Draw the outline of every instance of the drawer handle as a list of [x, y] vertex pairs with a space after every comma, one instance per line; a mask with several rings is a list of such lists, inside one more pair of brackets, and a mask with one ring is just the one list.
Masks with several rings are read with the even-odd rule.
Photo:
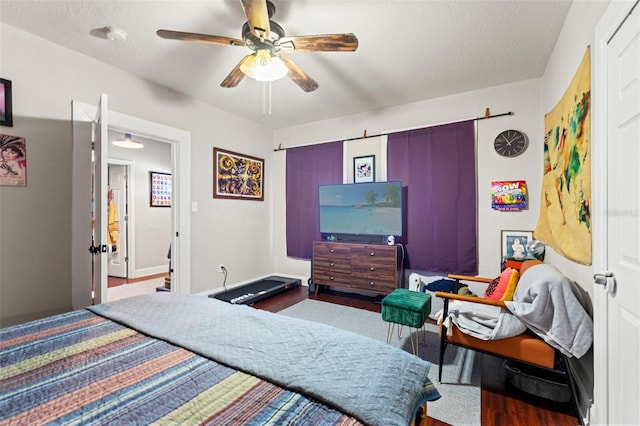
[[374, 286], [376, 284], [373, 282], [374, 281], [370, 282], [370, 286]]
[[336, 265], [334, 263], [330, 263], [330, 267], [334, 267]]
[[329, 278], [332, 282], [334, 279], [334, 277], [332, 276]]
[[330, 253], [334, 253], [334, 249], [330, 249]]
[[375, 252], [371, 252], [370, 255], [371, 256], [375, 256]]
[[375, 271], [375, 268], [374, 267], [370, 267], [370, 271]]

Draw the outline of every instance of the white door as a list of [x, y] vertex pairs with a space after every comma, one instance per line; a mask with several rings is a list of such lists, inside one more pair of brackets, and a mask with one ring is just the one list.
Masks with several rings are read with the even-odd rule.
[[109, 177], [107, 199], [107, 212], [108, 218], [107, 223], [108, 243], [108, 275], [113, 277], [128, 278], [128, 206], [127, 202], [128, 198], [128, 186], [127, 182], [128, 168], [126, 165], [114, 164], [108, 163], [108, 173]]
[[[640, 363], [638, 358], [640, 351], [640, 176], [638, 169], [640, 162], [640, 8], [636, 2], [635, 11], [627, 16], [608, 43], [603, 58], [606, 63], [606, 100], [607, 104], [606, 121], [607, 165], [606, 204], [606, 236], [605, 271], [595, 269], [601, 281], [607, 281], [605, 275], [611, 275], [608, 279], [609, 290], [606, 299], [607, 322], [606, 331], [606, 340], [598, 343], [606, 345], [606, 407], [599, 407], [607, 414], [603, 421], [610, 425], [640, 424]], [[595, 291], [606, 291], [596, 285]]]
[[108, 115], [107, 94], [102, 94], [99, 100], [93, 127], [93, 154], [92, 158], [93, 178], [93, 192], [92, 196], [93, 214], [93, 241], [94, 253], [92, 257], [93, 272], [92, 277], [93, 300], [95, 305], [106, 302], [106, 291], [108, 286], [107, 277], [107, 246], [106, 242], [107, 220], [107, 186], [108, 176], [107, 171], [108, 167], [107, 163]]

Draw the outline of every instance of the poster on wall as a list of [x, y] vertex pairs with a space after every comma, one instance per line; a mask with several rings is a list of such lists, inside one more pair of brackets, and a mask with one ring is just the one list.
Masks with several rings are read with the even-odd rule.
[[260, 158], [221, 149], [214, 147], [214, 189], [213, 198], [240, 199], [262, 201], [264, 200], [264, 160]]
[[590, 50], [588, 47], [574, 77], [562, 98], [552, 111], [545, 115], [544, 156], [544, 171], [542, 185], [539, 220], [534, 232], [534, 237], [550, 246], [562, 255], [575, 262], [590, 266], [592, 257], [591, 200], [591, 180], [590, 159], [591, 153], [590, 116], [591, 110], [590, 87]]
[[518, 211], [525, 210], [527, 206], [527, 192], [526, 181], [522, 180], [517, 181], [494, 181], [491, 185], [492, 209], [502, 211]]
[[26, 156], [26, 139], [22, 137], [3, 134], [0, 134], [0, 185], [7, 186], [26, 186], [27, 157]]
[[150, 174], [150, 207], [171, 207], [171, 198], [172, 178], [170, 173], [155, 172], [151, 171]]

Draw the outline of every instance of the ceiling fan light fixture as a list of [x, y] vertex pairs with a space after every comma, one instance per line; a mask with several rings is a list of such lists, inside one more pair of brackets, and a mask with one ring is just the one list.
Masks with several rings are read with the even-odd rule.
[[245, 75], [258, 81], [276, 81], [286, 76], [288, 72], [288, 69], [281, 59], [276, 56], [272, 56], [266, 49], [259, 49], [254, 54], [247, 57], [240, 67], [240, 69]]
[[113, 145], [124, 148], [133, 149], [140, 149], [144, 147], [144, 144], [138, 141], [136, 141], [132, 139], [132, 135], [129, 133], [125, 133], [124, 137], [125, 138], [112, 141]]

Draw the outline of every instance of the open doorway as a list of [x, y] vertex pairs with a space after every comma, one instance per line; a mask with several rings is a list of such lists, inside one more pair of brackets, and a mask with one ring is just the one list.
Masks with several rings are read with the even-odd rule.
[[[107, 300], [107, 257], [100, 254], [107, 251], [105, 234], [107, 229], [107, 148], [109, 130], [134, 133], [169, 145], [172, 155], [172, 188], [171, 257], [172, 268], [171, 291], [186, 294], [190, 293], [190, 181], [191, 137], [190, 132], [109, 110], [107, 106], [107, 95], [102, 93], [95, 106], [72, 100], [74, 146], [73, 153], [72, 243], [72, 301], [74, 309], [80, 309], [89, 305], [102, 303]], [[92, 235], [93, 221], [101, 225], [96, 227], [95, 241]], [[102, 259], [98, 262], [92, 262], [92, 258]], [[96, 211], [96, 217], [92, 217], [91, 211]], [[92, 197], [95, 188], [97, 195]], [[96, 164], [95, 173], [92, 164]], [[132, 269], [130, 261], [129, 274]]]
[[161, 290], [170, 290], [170, 258], [168, 254], [171, 243], [172, 222], [173, 212], [171, 186], [173, 155], [171, 144], [133, 134], [133, 138], [144, 146], [140, 149], [129, 149], [113, 145], [111, 141], [124, 138], [124, 132], [109, 129], [108, 157], [107, 240], [114, 242], [108, 244], [107, 278], [108, 282], [107, 301], [111, 301], [140, 294], [151, 293]]

